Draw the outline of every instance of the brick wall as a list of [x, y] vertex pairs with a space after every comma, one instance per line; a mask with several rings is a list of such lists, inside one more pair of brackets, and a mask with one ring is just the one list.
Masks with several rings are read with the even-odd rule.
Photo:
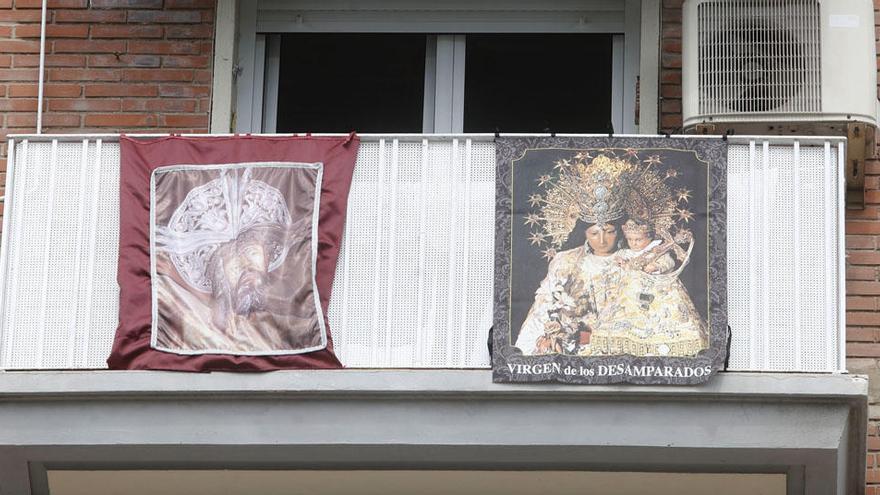
[[[209, 126], [215, 0], [48, 0], [43, 133], [143, 131], [160, 132], [206, 132]], [[0, 188], [5, 182], [6, 134], [35, 132], [36, 120], [41, 0], [0, 0], [0, 154]]]
[[[847, 363], [849, 371], [869, 375], [869, 412], [867, 469], [866, 478], [867, 484], [866, 495], [880, 495], [880, 269], [880, 243], [877, 238], [880, 233], [880, 160], [875, 159], [866, 164], [866, 207], [864, 211], [848, 211], [846, 216], [847, 280]], [[880, 30], [880, 0], [874, 0], [875, 22], [875, 39]], [[880, 149], [875, 149], [875, 156], [880, 156]], [[880, 58], [876, 67], [880, 74]]]
[[659, 74], [660, 79], [659, 100], [659, 128], [661, 133], [674, 133], [680, 130], [682, 123], [682, 75], [681, 71], [682, 59], [681, 53], [682, 43], [681, 37], [682, 29], [682, 11], [681, 6], [684, 0], [663, 0], [661, 15], [661, 50]]
[[[846, 214], [847, 344], [847, 367], [850, 372], [868, 375], [870, 385], [866, 495], [880, 495], [880, 240], [880, 160], [874, 159], [866, 165], [866, 207], [864, 211], [847, 210]], [[673, 132], [682, 126], [681, 103], [681, 0], [664, 0], [662, 12], [662, 50], [660, 73], [660, 110], [661, 128], [665, 132]], [[876, 32], [880, 36], [880, 0], [874, 0]], [[880, 58], [876, 68], [880, 73]]]

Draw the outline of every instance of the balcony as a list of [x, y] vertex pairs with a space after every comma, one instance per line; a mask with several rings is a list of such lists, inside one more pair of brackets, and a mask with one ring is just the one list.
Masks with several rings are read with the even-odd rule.
[[0, 433], [0, 494], [49, 494], [51, 480], [130, 470], [198, 470], [281, 470], [295, 477], [302, 470], [374, 470], [593, 471], [760, 474], [784, 480], [784, 493], [856, 494], [865, 483], [867, 380], [845, 374], [843, 326], [843, 139], [730, 137], [728, 160], [728, 273], [731, 346], [727, 371], [700, 387], [516, 385], [491, 383], [487, 342], [492, 321], [495, 148], [492, 135], [433, 135], [363, 136], [350, 197], [344, 243], [337, 269], [329, 316], [337, 351], [348, 370], [200, 374], [102, 370], [117, 325], [118, 137], [114, 135], [12, 136], [0, 268]]
[[[348, 368], [424, 368], [489, 369], [487, 341], [492, 322], [495, 153], [492, 135], [364, 135], [350, 196], [345, 237], [338, 264], [329, 316], [338, 355]], [[728, 371], [844, 372], [843, 197], [842, 165], [844, 140], [837, 138], [731, 137], [728, 154], [728, 252], [729, 312], [732, 337]], [[0, 264], [0, 369], [103, 369], [117, 323], [118, 175], [119, 160], [118, 137], [114, 135], [14, 136], [10, 142], [9, 177]]]

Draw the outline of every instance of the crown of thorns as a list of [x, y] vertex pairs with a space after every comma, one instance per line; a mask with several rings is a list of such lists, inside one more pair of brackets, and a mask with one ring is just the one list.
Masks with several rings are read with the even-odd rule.
[[265, 246], [269, 272], [282, 264], [290, 247], [287, 238], [294, 225], [285, 199], [279, 190], [262, 181], [251, 178], [251, 168], [245, 168], [242, 172], [221, 170], [220, 177], [190, 190], [171, 216], [167, 226], [157, 226], [156, 245], [169, 252], [171, 261], [185, 282], [199, 291], [208, 292], [212, 291], [212, 282], [208, 274], [208, 266], [215, 251], [222, 245], [234, 240], [257, 236]]

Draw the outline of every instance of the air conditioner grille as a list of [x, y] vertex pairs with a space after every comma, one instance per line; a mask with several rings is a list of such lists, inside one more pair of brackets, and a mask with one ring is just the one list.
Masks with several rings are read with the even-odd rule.
[[725, 114], [816, 113], [821, 111], [820, 18], [819, 0], [738, 0], [701, 3], [697, 8], [699, 108], [701, 114], [721, 115]]

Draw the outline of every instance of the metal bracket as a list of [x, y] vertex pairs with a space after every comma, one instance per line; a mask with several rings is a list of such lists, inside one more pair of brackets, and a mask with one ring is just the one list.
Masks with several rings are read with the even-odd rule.
[[848, 123], [847, 128], [847, 155], [845, 159], [846, 197], [846, 208], [853, 210], [863, 210], [865, 206], [865, 172], [866, 160], [872, 153], [874, 138], [874, 129], [863, 123]]

